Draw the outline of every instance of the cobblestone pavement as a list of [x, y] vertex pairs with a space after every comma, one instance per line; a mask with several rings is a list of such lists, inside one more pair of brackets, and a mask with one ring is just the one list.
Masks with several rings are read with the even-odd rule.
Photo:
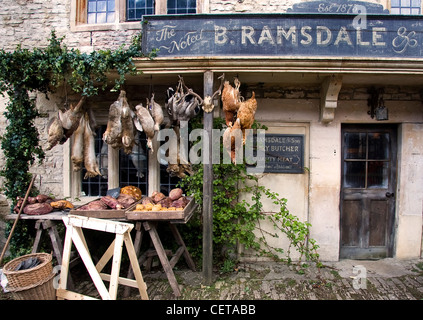
[[[331, 263], [324, 263], [325, 268], [307, 267], [303, 273], [297, 272], [295, 268], [282, 263], [265, 262], [257, 263], [246, 263], [238, 265], [237, 271], [229, 273], [215, 273], [212, 286], [203, 285], [202, 273], [189, 270], [176, 270], [175, 274], [182, 291], [181, 297], [175, 297], [164, 273], [160, 271], [142, 274], [148, 287], [147, 291], [151, 300], [423, 300], [423, 260], [403, 261], [392, 259], [386, 259], [377, 261], [357, 261], [347, 260]], [[90, 295], [96, 295], [96, 290], [88, 280], [80, 284], [79, 289]], [[131, 289], [131, 297], [125, 298], [119, 295], [123, 299], [139, 299], [136, 289]]]
[[[174, 271], [181, 289], [182, 295], [176, 299], [164, 273], [158, 269], [154, 272], [142, 274], [147, 285], [150, 300], [423, 300], [423, 260], [400, 261], [393, 259], [386, 259], [377, 261], [360, 261], [346, 260], [324, 263], [325, 268], [307, 267], [303, 273], [297, 272], [295, 268], [282, 263], [267, 262], [247, 263], [239, 264], [234, 272], [226, 273], [214, 273], [214, 280], [212, 285], [204, 286], [201, 272], [193, 272], [187, 269]], [[99, 297], [96, 289], [89, 278], [78, 278], [75, 291], [94, 297]], [[129, 297], [123, 297], [123, 285], [119, 289], [118, 299], [136, 300], [141, 298], [136, 289], [132, 289]], [[2, 293], [1, 299], [11, 299], [10, 295]]]

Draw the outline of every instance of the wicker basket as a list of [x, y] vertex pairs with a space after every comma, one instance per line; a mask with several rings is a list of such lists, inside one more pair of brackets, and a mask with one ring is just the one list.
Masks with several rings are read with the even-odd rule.
[[[52, 255], [45, 253], [35, 253], [22, 256], [12, 260], [3, 266], [3, 271], [8, 281], [8, 286], [16, 289], [21, 288], [25, 288], [29, 286], [33, 285], [50, 277], [52, 273]], [[40, 264], [32, 268], [24, 270], [14, 271], [20, 262], [32, 257], [37, 257], [41, 262]]]
[[53, 285], [55, 275], [53, 272], [50, 276], [38, 282], [27, 287], [15, 288], [8, 286], [7, 289], [12, 293], [14, 300], [56, 300], [56, 290]]

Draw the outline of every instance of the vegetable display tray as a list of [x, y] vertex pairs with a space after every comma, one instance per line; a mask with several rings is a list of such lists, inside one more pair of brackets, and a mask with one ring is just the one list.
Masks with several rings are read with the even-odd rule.
[[[124, 209], [117, 210], [115, 209], [93, 210], [78, 210], [77, 211], [78, 207], [73, 209], [69, 212], [70, 214], [89, 217], [105, 219], [125, 219], [126, 215], [125, 212], [130, 209], [135, 207], [140, 201], [137, 201], [128, 208]], [[101, 198], [99, 198], [87, 203], [88, 204], [94, 201], [96, 201], [100, 199]]]
[[145, 211], [134, 211], [135, 206], [129, 208], [126, 212], [126, 220], [153, 221], [170, 221], [174, 223], [186, 223], [191, 217], [194, 212], [198, 206], [192, 197], [186, 197], [189, 199], [189, 203], [185, 207], [183, 210], [177, 210]]

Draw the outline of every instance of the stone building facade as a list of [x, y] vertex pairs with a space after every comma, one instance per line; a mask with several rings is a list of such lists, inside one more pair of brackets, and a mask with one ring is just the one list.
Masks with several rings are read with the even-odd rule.
[[[370, 134], [369, 128], [380, 126], [368, 113], [369, 87], [375, 86], [384, 88], [383, 99], [389, 111], [389, 119], [382, 124], [392, 124], [396, 139], [396, 176], [392, 248], [388, 256], [403, 258], [416, 258], [422, 255], [422, 213], [423, 123], [422, 100], [423, 72], [421, 59], [353, 59], [311, 59], [307, 57], [289, 58], [263, 58], [264, 63], [253, 60], [253, 67], [229, 57], [220, 64], [212, 59], [181, 59], [177, 61], [159, 57], [154, 62], [139, 61], [138, 66], [145, 74], [128, 80], [128, 94], [134, 102], [144, 100], [153, 86], [155, 90], [160, 91], [159, 100], [163, 103], [166, 87], [176, 84], [177, 73], [186, 74], [187, 81], [202, 82], [202, 72], [210, 66], [216, 74], [226, 71], [227, 79], [236, 76], [246, 85], [247, 93], [255, 92], [259, 107], [255, 119], [269, 127], [269, 134], [304, 135], [304, 173], [299, 175], [286, 173], [266, 174], [260, 177], [260, 182], [287, 198], [290, 211], [312, 224], [312, 236], [320, 244], [320, 253], [323, 260], [339, 260], [342, 245], [341, 222], [344, 165], [345, 157], [344, 134], [351, 124], [357, 125]], [[112, 49], [129, 44], [133, 36], [141, 31], [141, 22], [125, 20], [125, 0], [115, 0], [114, 22], [94, 25], [86, 23], [87, 0], [17, 0], [1, 0], [2, 10], [0, 14], [0, 42], [3, 49], [12, 50], [18, 45], [29, 48], [46, 46], [52, 28], [59, 37], [65, 36], [64, 43], [70, 48], [77, 48], [85, 52], [102, 49]], [[37, 182], [41, 192], [53, 194], [57, 197], [85, 198], [81, 191], [81, 177], [72, 172], [69, 145], [65, 144], [46, 152], [46, 158], [42, 165], [35, 166], [30, 170], [43, 178]], [[196, 7], [199, 14], [215, 14], [272, 13], [287, 13], [294, 5], [308, 1], [242, 0], [197, 0]], [[56, 114], [58, 106], [63, 104], [64, 92], [59, 92], [48, 100], [41, 94], [36, 94], [37, 104], [44, 117], [37, 119], [42, 146], [46, 146], [47, 139], [46, 128], [49, 119]], [[330, 94], [323, 84], [340, 75], [342, 76], [341, 85], [335, 96], [336, 107], [330, 121], [322, 121], [322, 112], [334, 110], [322, 109]], [[90, 99], [89, 103], [97, 112], [100, 124], [106, 125], [107, 108], [116, 98], [116, 94], [108, 92], [101, 96]], [[150, 155], [146, 188], [150, 191], [160, 186], [160, 168]], [[390, 11], [396, 4], [395, 0], [377, 0], [368, 2], [381, 5]], [[166, 14], [166, 1], [158, 0], [155, 5], [156, 14]], [[0, 135], [7, 125], [4, 117], [0, 117]], [[0, 110], [4, 110], [6, 98], [0, 99]], [[79, 95], [69, 96], [70, 101], [78, 101]]]

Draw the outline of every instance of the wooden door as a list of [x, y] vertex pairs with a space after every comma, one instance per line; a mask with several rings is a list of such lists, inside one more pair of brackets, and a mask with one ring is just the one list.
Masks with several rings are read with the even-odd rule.
[[396, 175], [396, 127], [388, 125], [381, 126], [345, 125], [342, 128], [342, 177], [341, 200], [341, 231], [340, 258], [359, 259], [375, 259], [387, 257], [392, 257], [393, 252], [394, 234]]

